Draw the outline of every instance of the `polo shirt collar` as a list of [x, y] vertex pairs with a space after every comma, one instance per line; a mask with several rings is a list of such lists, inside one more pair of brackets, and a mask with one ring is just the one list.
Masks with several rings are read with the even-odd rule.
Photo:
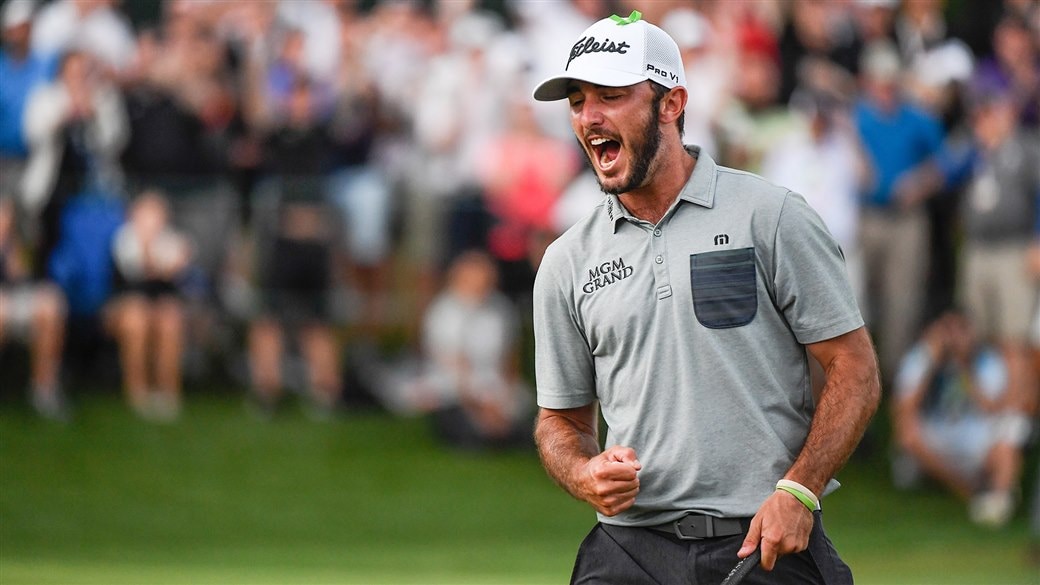
[[[702, 151], [700, 147], [695, 145], [686, 145], [686, 149], [689, 154], [697, 159], [697, 163], [688, 181], [678, 196], [680, 200], [696, 204], [709, 209], [713, 207], [717, 170], [717, 165], [711, 157]], [[623, 219], [634, 222], [640, 221], [630, 214], [620, 201], [617, 195], [607, 194], [605, 204], [606, 216], [613, 232], [616, 232], [618, 222]]]

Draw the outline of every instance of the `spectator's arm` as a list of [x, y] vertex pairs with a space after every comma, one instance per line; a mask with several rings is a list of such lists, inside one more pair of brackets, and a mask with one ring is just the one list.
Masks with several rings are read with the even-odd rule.
[[29, 159], [22, 180], [22, 204], [30, 216], [36, 216], [45, 206], [56, 178], [61, 148], [57, 138], [70, 112], [70, 101], [67, 93], [61, 90], [55, 85], [47, 85], [39, 88], [29, 96], [22, 122], [24, 135], [30, 151]]
[[125, 107], [121, 97], [114, 87], [106, 87], [97, 91], [94, 96], [95, 114], [91, 128], [92, 138], [96, 141], [96, 145], [108, 156], [114, 159], [118, 157], [129, 140], [129, 122]]
[[31, 150], [50, 144], [54, 140], [68, 115], [69, 105], [69, 100], [66, 93], [58, 90], [55, 86], [44, 86], [31, 93], [28, 98], [22, 122], [24, 136]]
[[979, 152], [977, 146], [973, 144], [967, 144], [962, 141], [946, 140], [936, 154], [932, 163], [940, 175], [942, 180], [941, 187], [948, 189], [958, 187], [962, 185], [971, 178], [976, 164], [979, 158]]
[[945, 183], [945, 178], [940, 162], [944, 142], [944, 131], [939, 121], [925, 114], [920, 123], [920, 129], [918, 136], [920, 152], [923, 156], [921, 162], [897, 178], [893, 186], [894, 194], [901, 209], [911, 209], [938, 193]]

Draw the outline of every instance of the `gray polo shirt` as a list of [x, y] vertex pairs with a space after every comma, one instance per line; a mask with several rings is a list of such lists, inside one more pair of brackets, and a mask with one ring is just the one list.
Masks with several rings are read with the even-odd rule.
[[641, 461], [640, 492], [632, 508], [603, 522], [626, 525], [651, 525], [672, 520], [688, 510], [728, 517], [752, 516], [802, 450], [814, 410], [805, 344], [830, 339], [864, 325], [847, 279], [842, 253], [818, 217], [800, 196], [751, 174], [722, 167], [701, 153], [693, 173], [671, 209], [656, 226], [632, 217], [612, 195], [549, 247], [538, 272], [534, 294], [538, 405], [553, 409], [575, 408], [599, 400], [608, 429], [607, 444], [632, 447]]

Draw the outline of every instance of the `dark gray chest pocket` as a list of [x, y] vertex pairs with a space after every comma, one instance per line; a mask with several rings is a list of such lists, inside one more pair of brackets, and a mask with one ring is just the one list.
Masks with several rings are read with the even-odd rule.
[[738, 327], [750, 323], [757, 313], [757, 292], [754, 247], [713, 252], [690, 255], [690, 271], [694, 308], [698, 321], [706, 327], [716, 329]]

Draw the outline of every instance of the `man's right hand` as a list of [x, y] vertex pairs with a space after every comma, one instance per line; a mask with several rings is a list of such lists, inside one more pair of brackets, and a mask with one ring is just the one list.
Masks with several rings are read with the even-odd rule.
[[627, 447], [613, 446], [587, 461], [580, 473], [580, 491], [582, 498], [593, 506], [600, 513], [606, 516], [613, 516], [631, 507], [634, 503], [639, 490], [638, 472], [641, 468], [641, 464], [637, 459], [635, 451]]

